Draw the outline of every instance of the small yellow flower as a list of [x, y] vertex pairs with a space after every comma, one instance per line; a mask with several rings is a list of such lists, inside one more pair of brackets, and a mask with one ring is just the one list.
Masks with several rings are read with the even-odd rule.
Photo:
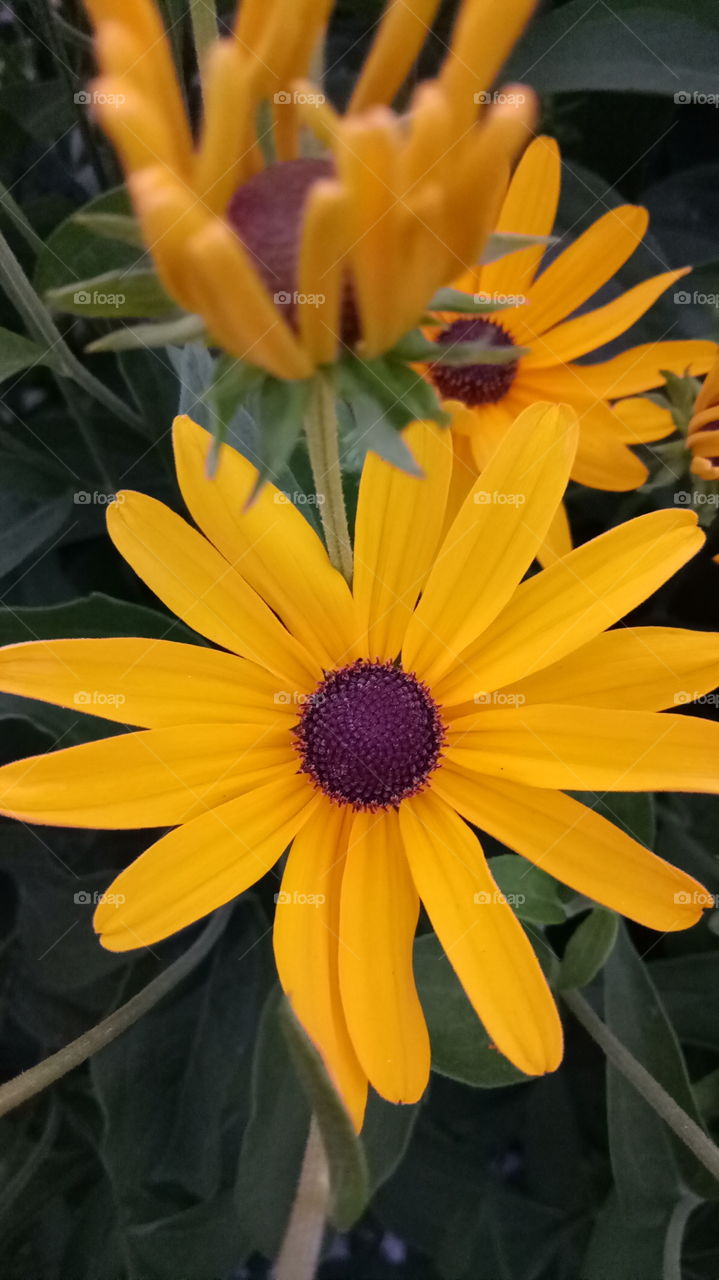
[[[633, 490], [645, 481], [648, 471], [629, 446], [659, 440], [675, 430], [669, 413], [638, 394], [663, 385], [663, 370], [705, 374], [717, 352], [716, 342], [692, 340], [661, 341], [636, 346], [608, 360], [588, 365], [576, 362], [627, 331], [688, 268], [665, 272], [641, 283], [605, 305], [568, 319], [617, 272], [642, 241], [649, 221], [645, 208], [626, 205], [606, 212], [540, 272], [543, 247], [529, 248], [462, 275], [454, 287], [500, 302], [510, 301], [509, 307], [494, 314], [453, 319], [440, 339], [447, 342], [490, 338], [499, 346], [529, 348], [528, 353], [509, 363], [468, 366], [437, 366], [431, 376], [452, 415], [459, 462], [469, 474], [482, 469], [520, 411], [537, 400], [571, 403], [579, 417], [580, 437], [572, 478], [585, 486], [614, 491]], [[555, 141], [540, 136], [527, 148], [511, 182], [496, 229], [545, 236], [553, 231], [559, 199], [561, 158]], [[560, 506], [546, 557], [565, 554], [571, 546], [566, 518]]]
[[[487, 111], [487, 90], [532, 10], [534, 0], [464, 0], [440, 76], [417, 87], [407, 116], [398, 116], [387, 106], [409, 73], [438, 7], [438, 0], [391, 0], [344, 118], [304, 81], [332, 8], [328, 0], [243, 0], [232, 34], [212, 44], [202, 63], [204, 120], [194, 144], [161, 17], [150, 0], [86, 0], [97, 31], [96, 46], [101, 76], [95, 83], [96, 111], [120, 153], [144, 238], [166, 290], [188, 311], [203, 316], [212, 339], [233, 355], [286, 379], [302, 379], [337, 357], [339, 346], [359, 344], [367, 358], [383, 353], [416, 324], [436, 288], [478, 259], [504, 193], [512, 160], [527, 141], [535, 109], [530, 90], [514, 90]], [[257, 135], [260, 104], [271, 103], [278, 162], [265, 166]], [[311, 128], [325, 150], [320, 157], [299, 156], [300, 128]]]
[[714, 481], [719, 480], [719, 356], [712, 367], [698, 395], [688, 430], [687, 443], [693, 455], [691, 466], [691, 472], [704, 480]]
[[538, 404], [519, 416], [447, 531], [443, 531], [453, 460], [450, 437], [432, 425], [413, 424], [406, 437], [424, 471], [418, 480], [368, 454], [359, 488], [353, 588], [335, 571], [305, 516], [269, 483], [248, 509], [258, 473], [244, 457], [223, 445], [214, 481], [205, 472], [210, 436], [186, 417], [175, 421], [176, 468], [183, 498], [201, 533], [161, 503], [139, 493], [124, 493], [108, 511], [109, 532], [118, 550], [167, 607], [218, 648], [137, 638], [38, 641], [0, 650], [0, 689], [104, 716], [139, 730], [0, 768], [0, 809], [21, 821], [94, 828], [173, 827], [117, 877], [94, 919], [105, 947], [120, 952], [155, 943], [236, 897], [269, 872], [289, 845], [273, 933], [281, 984], [359, 1127], [369, 1082], [388, 1100], [413, 1103], [427, 1085], [431, 1051], [411, 967], [420, 900], [473, 1006], [497, 1048], [526, 1073], [551, 1072], [562, 1058], [561, 1022], [533, 948], [495, 882], [472, 823], [582, 893], [658, 931], [690, 927], [712, 901], [699, 884], [571, 796], [566, 791], [719, 790], [719, 725], [696, 717], [656, 713], [712, 689], [719, 680], [719, 636], [650, 627], [607, 629], [659, 587], [703, 545], [692, 512], [658, 510], [611, 530], [522, 582], [546, 535], [574, 463], [577, 429], [571, 410]]

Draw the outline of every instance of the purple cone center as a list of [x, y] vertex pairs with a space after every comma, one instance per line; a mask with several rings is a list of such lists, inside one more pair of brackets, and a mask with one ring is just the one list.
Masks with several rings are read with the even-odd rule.
[[[496, 403], [503, 399], [511, 387], [517, 372], [518, 360], [513, 360], [500, 364], [481, 363], [458, 366], [435, 364], [431, 366], [432, 379], [443, 398], [458, 400], [470, 407]], [[455, 321], [437, 337], [437, 342], [448, 345], [483, 340], [496, 347], [511, 347], [515, 345], [511, 337], [498, 322], [482, 317], [472, 317]]]
[[[254, 265], [280, 312], [293, 327], [297, 328], [297, 310], [300, 305], [316, 305], [313, 300], [322, 289], [322, 280], [317, 281], [315, 293], [306, 297], [299, 293], [299, 261], [304, 215], [313, 185], [319, 180], [335, 177], [334, 163], [330, 157], [306, 157], [271, 164], [241, 185], [232, 196], [226, 214], [228, 221], [247, 249]], [[353, 345], [359, 335], [359, 322], [349, 279], [345, 279], [342, 296], [340, 321], [341, 339], [347, 345]]]
[[438, 763], [445, 734], [438, 706], [423, 682], [394, 664], [359, 660], [349, 666], [329, 672], [305, 704], [295, 733], [297, 747], [302, 758], [302, 769], [324, 793], [334, 801], [369, 811], [394, 806], [422, 789]]

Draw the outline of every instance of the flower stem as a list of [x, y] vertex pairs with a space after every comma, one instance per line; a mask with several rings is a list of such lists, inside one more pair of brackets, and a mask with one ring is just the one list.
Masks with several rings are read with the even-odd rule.
[[316, 374], [305, 419], [305, 428], [315, 489], [330, 560], [349, 582], [352, 576], [352, 551], [343, 492], [333, 380], [330, 374], [321, 371]]
[[128, 1001], [88, 1031], [60, 1050], [20, 1075], [0, 1086], [0, 1117], [22, 1104], [95, 1054], [135, 1023], [177, 985], [204, 959], [216, 942], [226, 923], [226, 912], [218, 912], [200, 936], [188, 950]]
[[313, 1115], [311, 1122], [298, 1188], [287, 1228], [273, 1272], [273, 1280], [312, 1280], [316, 1273], [325, 1229], [330, 1193], [330, 1181], [328, 1164], [317, 1121]]
[[674, 1100], [645, 1068], [616, 1037], [577, 991], [564, 991], [563, 999], [574, 1015], [602, 1050], [610, 1063], [618, 1069], [650, 1106], [711, 1174], [719, 1181], [719, 1149], [699, 1126]]

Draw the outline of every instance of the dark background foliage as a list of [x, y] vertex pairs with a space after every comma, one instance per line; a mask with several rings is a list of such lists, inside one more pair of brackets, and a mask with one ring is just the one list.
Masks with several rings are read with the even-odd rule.
[[[0, 1121], [0, 1248], [6, 1280], [233, 1280], [266, 1276], [287, 1218], [305, 1139], [310, 1107], [278, 1020], [270, 940], [275, 876], [226, 914], [219, 939], [188, 979], [122, 1038], [42, 1095]], [[520, 1083], [489, 1048], [430, 935], [417, 942], [417, 971], [433, 1037], [435, 1072], [422, 1105], [398, 1110], [373, 1098], [365, 1135], [371, 1201], [350, 1231], [332, 1231], [321, 1280], [713, 1280], [719, 1275], [719, 1191], [673, 1143], [660, 1123], [568, 1016], [566, 1062], [552, 1078]], [[719, 336], [718, 310], [700, 299], [719, 290], [719, 6], [712, 0], [567, 0], [544, 6], [512, 59], [508, 75], [532, 83], [542, 94], [543, 128], [561, 141], [564, 159], [560, 229], [570, 235], [621, 200], [644, 202], [652, 213], [651, 233], [606, 296], [662, 268], [693, 263], [688, 306], [663, 299], [629, 337]], [[65, 635], [182, 635], [115, 553], [104, 532], [105, 505], [119, 487], [140, 488], [181, 506], [172, 474], [168, 429], [179, 404], [201, 415], [205, 368], [196, 353], [164, 350], [84, 357], [84, 346], [111, 326], [70, 315], [56, 320], [68, 345], [137, 417], [130, 427], [59, 370], [51, 344], [29, 348], [22, 318], [0, 288], [0, 642]], [[148, 833], [87, 833], [2, 823], [0, 827], [0, 945], [2, 956], [0, 1071], [8, 1079], [88, 1029], [183, 952], [202, 927], [140, 955], [114, 957], [98, 947], [91, 930], [92, 897], [148, 843]], [[19, 0], [0, 6], [0, 226], [38, 290], [69, 284], [134, 258], [67, 223], [70, 214], [120, 181], [114, 158], [76, 96], [92, 71], [91, 52], [79, 4]], [[604, 939], [610, 959], [585, 992], [636, 1056], [719, 1137], [719, 915], [687, 934], [662, 937], [631, 927]], [[608, 814], [719, 891], [716, 799], [667, 796], [657, 802], [605, 796]], [[1, 759], [9, 760], [111, 733], [107, 723], [3, 695]], [[705, 552], [639, 614], [640, 620], [719, 628], [719, 571]], [[340, 104], [348, 94], [381, 6], [373, 0], [339, 0], [328, 37], [329, 91]], [[631, 515], [669, 502], [687, 480], [675, 470], [641, 494], [618, 496], [575, 490], [569, 499], [579, 541]], [[528, 928], [560, 956], [583, 915], [571, 896], [541, 876], [530, 893]], [[185, 0], [165, 0], [166, 17], [192, 94], [195, 72]], [[437, 66], [455, 6], [445, 4], [419, 70]], [[682, 101], [697, 93], [714, 96], [714, 104]]]

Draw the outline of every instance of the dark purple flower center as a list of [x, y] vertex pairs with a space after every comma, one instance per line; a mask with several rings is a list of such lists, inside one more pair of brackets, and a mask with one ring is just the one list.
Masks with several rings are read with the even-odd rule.
[[[317, 180], [334, 176], [334, 165], [329, 157], [307, 157], [271, 164], [239, 187], [231, 198], [226, 214], [228, 221], [249, 252], [257, 270], [282, 314], [295, 328], [298, 302], [298, 268], [303, 219], [310, 190]], [[359, 336], [359, 323], [350, 282], [346, 280], [343, 292], [341, 322], [341, 340], [348, 345], [354, 344]], [[315, 293], [321, 293], [323, 282], [317, 281]]]
[[[470, 407], [496, 403], [504, 398], [513, 383], [518, 367], [518, 359], [500, 364], [482, 363], [458, 366], [434, 364], [430, 366], [431, 377], [443, 398], [458, 400]], [[449, 345], [459, 342], [486, 340], [492, 347], [511, 347], [515, 345], [511, 337], [498, 322], [482, 317], [472, 317], [455, 321], [436, 338], [439, 343]]]
[[328, 673], [305, 705], [296, 731], [296, 743], [302, 759], [302, 769], [330, 799], [361, 809], [374, 810], [399, 804], [404, 799], [420, 791], [438, 764], [444, 739], [444, 728], [438, 707], [425, 684], [395, 664], [359, 660], [349, 666]]

